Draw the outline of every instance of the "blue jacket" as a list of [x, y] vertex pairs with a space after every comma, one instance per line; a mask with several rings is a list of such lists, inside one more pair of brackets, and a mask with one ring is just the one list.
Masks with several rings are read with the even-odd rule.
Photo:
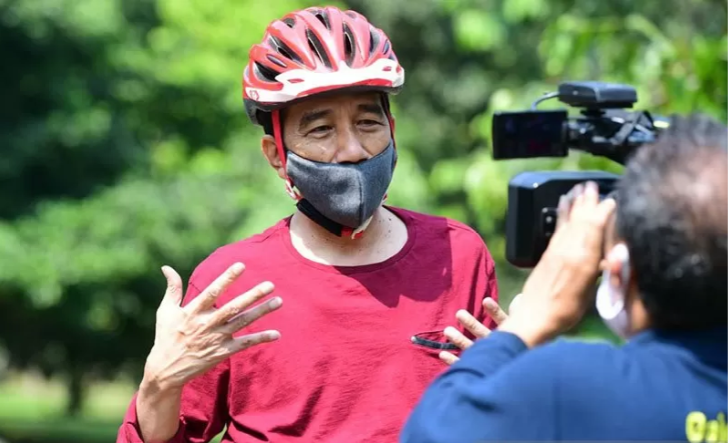
[[530, 351], [514, 334], [495, 331], [488, 338], [479, 340], [461, 355], [461, 360], [455, 363], [430, 386], [409, 418], [401, 434], [400, 443], [470, 443], [490, 441], [559, 441], [570, 440], [727, 442], [728, 438], [726, 427], [727, 391], [727, 328], [689, 333], [643, 332], [621, 347], [599, 343], [585, 343], [561, 339]]

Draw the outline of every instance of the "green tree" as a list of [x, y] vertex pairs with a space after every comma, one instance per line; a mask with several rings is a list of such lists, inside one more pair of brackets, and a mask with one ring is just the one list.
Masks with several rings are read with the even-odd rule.
[[[5, 154], [0, 165], [0, 342], [9, 352], [14, 367], [34, 367], [66, 378], [70, 391], [69, 413], [80, 410], [85, 380], [125, 373], [138, 376], [153, 338], [154, 314], [165, 285], [158, 267], [170, 263], [185, 277], [215, 247], [258, 232], [292, 211], [293, 205], [259, 152], [260, 131], [246, 120], [241, 101], [240, 79], [250, 45], [259, 40], [267, 23], [285, 12], [314, 3], [295, 0], [262, 3], [227, 0], [66, 0], [42, 1], [0, 0], [0, 56], [5, 62], [0, 73], [0, 132]], [[494, 162], [489, 155], [490, 118], [494, 110], [521, 109], [562, 81], [592, 79], [630, 83], [638, 87], [641, 108], [664, 114], [700, 110], [726, 119], [726, 40], [725, 3], [712, 0], [650, 2], [539, 0], [429, 0], [405, 2], [351, 0], [347, 3], [387, 31], [407, 72], [407, 87], [394, 101], [400, 157], [389, 203], [453, 217], [478, 229], [498, 262], [504, 302], [515, 293], [525, 274], [504, 263], [504, 222], [507, 182], [517, 172], [529, 169], [620, 169], [601, 159], [575, 152], [566, 159]]]

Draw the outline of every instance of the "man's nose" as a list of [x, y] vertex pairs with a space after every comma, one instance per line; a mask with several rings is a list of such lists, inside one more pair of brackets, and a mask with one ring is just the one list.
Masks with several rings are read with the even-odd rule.
[[353, 130], [348, 130], [338, 132], [337, 151], [334, 160], [337, 163], [358, 163], [371, 157], [358, 138]]

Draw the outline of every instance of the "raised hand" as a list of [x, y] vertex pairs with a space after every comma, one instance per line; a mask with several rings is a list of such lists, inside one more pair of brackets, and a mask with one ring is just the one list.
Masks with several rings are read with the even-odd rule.
[[593, 303], [593, 286], [599, 274], [601, 261], [603, 257], [603, 243], [606, 225], [617, 205], [613, 199], [600, 200], [597, 184], [589, 182], [584, 185], [578, 185], [560, 202], [557, 228], [541, 259], [524, 284], [517, 312], [512, 312], [508, 320], [499, 326], [499, 330], [517, 335], [531, 348], [552, 339], [577, 324], [584, 314]]
[[243, 273], [244, 265], [236, 262], [186, 306], [180, 307], [184, 292], [181, 277], [171, 268], [166, 266], [161, 269], [167, 280], [167, 291], [158, 309], [154, 345], [147, 359], [144, 377], [162, 389], [181, 389], [184, 384], [207, 371], [231, 355], [249, 347], [276, 340], [280, 337], [280, 332], [273, 330], [265, 331], [233, 337], [233, 334], [280, 307], [283, 301], [276, 297], [250, 308], [255, 303], [273, 292], [274, 286], [269, 282], [263, 282], [216, 310], [214, 305], [219, 296]]
[[[471, 314], [465, 310], [459, 310], [456, 314], [456, 318], [460, 324], [476, 338], [480, 338], [487, 337], [491, 331], [481, 323]], [[448, 340], [462, 350], [469, 348], [474, 343], [457, 329], [453, 327], [448, 327], [444, 329], [444, 334]], [[509, 317], [499, 306], [494, 300], [488, 297], [483, 300], [483, 306], [487, 314], [498, 324], [499, 324]], [[448, 351], [442, 351], [439, 355], [440, 359], [449, 365], [460, 359], [456, 356]]]

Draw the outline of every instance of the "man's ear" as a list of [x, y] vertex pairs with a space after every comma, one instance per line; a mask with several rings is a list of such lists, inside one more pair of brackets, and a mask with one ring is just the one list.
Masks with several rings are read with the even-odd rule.
[[270, 165], [277, 173], [281, 179], [285, 179], [286, 176], [282, 160], [280, 157], [274, 137], [266, 134], [261, 138], [261, 149], [263, 154]]

